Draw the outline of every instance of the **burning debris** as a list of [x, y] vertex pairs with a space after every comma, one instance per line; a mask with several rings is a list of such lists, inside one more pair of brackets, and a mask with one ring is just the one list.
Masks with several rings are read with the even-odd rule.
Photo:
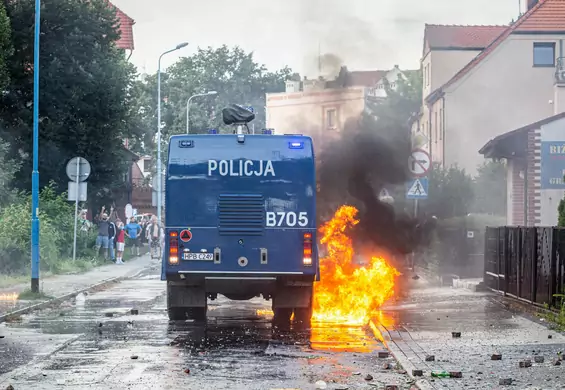
[[327, 247], [327, 255], [320, 260], [321, 281], [315, 284], [313, 321], [324, 322], [335, 322], [345, 325], [364, 325], [394, 293], [395, 279], [399, 276], [399, 272], [382, 257], [371, 256], [366, 267], [355, 263], [352, 240], [347, 234], [347, 230], [359, 223], [355, 218], [358, 211], [354, 206], [342, 206], [336, 212], [332, 219], [320, 228], [321, 237], [321, 243]]

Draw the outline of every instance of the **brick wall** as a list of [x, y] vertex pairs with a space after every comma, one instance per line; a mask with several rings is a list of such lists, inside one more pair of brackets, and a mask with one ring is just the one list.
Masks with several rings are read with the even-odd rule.
[[528, 152], [526, 158], [518, 158], [511, 160], [512, 167], [510, 174], [512, 195], [511, 202], [512, 217], [511, 222], [512, 225], [524, 225], [525, 203], [525, 190], [524, 192], [525, 181], [521, 174], [525, 172], [527, 180], [527, 226], [541, 225], [541, 137], [539, 129], [529, 130], [527, 138]]

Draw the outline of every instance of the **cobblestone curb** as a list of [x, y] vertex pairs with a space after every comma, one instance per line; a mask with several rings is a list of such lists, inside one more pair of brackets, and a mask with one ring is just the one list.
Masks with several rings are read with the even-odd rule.
[[375, 337], [383, 343], [393, 357], [402, 367], [407, 373], [409, 377], [413, 380], [415, 385], [421, 390], [435, 390], [439, 388], [436, 387], [426, 379], [419, 376], [415, 376], [413, 371], [417, 371], [419, 370], [402, 351], [397, 345], [392, 334], [388, 329], [378, 322], [371, 320], [369, 325]]

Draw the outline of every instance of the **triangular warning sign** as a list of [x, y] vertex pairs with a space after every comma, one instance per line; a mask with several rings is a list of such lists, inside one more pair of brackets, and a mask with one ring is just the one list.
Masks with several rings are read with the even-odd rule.
[[192, 236], [191, 232], [187, 230], [183, 230], [180, 235], [180, 239], [185, 242], [187, 242], [191, 240]]
[[426, 190], [419, 179], [415, 179], [412, 185], [408, 191], [407, 194], [409, 196], [416, 196], [423, 197], [427, 196]]

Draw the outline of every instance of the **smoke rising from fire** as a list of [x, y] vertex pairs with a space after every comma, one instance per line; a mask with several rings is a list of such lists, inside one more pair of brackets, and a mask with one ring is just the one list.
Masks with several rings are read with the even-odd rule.
[[408, 134], [383, 134], [376, 131], [370, 121], [363, 121], [350, 120], [346, 125], [342, 137], [330, 141], [323, 146], [320, 155], [319, 174], [320, 202], [333, 206], [346, 203], [354, 204], [360, 209], [359, 222], [350, 233], [357, 248], [372, 246], [381, 248], [391, 253], [402, 254], [410, 253], [425, 242], [427, 233], [433, 226], [433, 222], [424, 222], [412, 217], [406, 213], [397, 213], [392, 205], [380, 201], [378, 195], [383, 188], [403, 184], [409, 179], [408, 160], [411, 150], [410, 138]]
[[366, 20], [362, 20], [355, 16], [355, 4], [342, 0], [310, 0], [300, 2], [298, 11], [300, 15], [299, 31], [302, 42], [301, 50], [304, 54], [304, 74], [311, 78], [321, 76], [328, 80], [337, 76], [341, 66], [347, 64], [350, 69], [360, 69], [369, 66], [374, 66], [379, 59], [395, 57], [395, 53], [390, 46], [376, 36], [374, 26]]

